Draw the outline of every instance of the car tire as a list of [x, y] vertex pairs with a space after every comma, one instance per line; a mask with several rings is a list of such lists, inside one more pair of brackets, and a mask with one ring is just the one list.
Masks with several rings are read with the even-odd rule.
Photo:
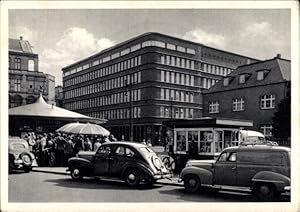
[[190, 193], [194, 193], [198, 191], [201, 185], [201, 183], [199, 177], [195, 175], [187, 175], [184, 179], [184, 186], [186, 191]]
[[25, 167], [31, 167], [33, 160], [31, 157], [28, 153], [22, 153], [20, 156], [21, 161], [22, 160], [24, 168]]
[[71, 178], [76, 181], [82, 180], [83, 178], [82, 170], [80, 168], [76, 167], [72, 167], [70, 171]]
[[132, 187], [139, 185], [140, 181], [140, 175], [137, 169], [129, 169], [125, 171], [124, 179], [127, 185], [131, 186]]
[[274, 199], [276, 195], [276, 190], [274, 186], [270, 183], [256, 183], [258, 184], [254, 185], [254, 193], [259, 200], [264, 201], [270, 201], [274, 200]]

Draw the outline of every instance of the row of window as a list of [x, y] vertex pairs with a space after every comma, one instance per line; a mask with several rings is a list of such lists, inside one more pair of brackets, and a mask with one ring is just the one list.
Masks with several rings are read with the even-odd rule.
[[[66, 104], [67, 109], [72, 110], [82, 109], [94, 107], [110, 105], [111, 105], [130, 102], [130, 91], [126, 91], [124, 92], [116, 93], [104, 96], [97, 97], [83, 100], [81, 100], [69, 103]], [[136, 90], [132, 90], [132, 101], [137, 101], [141, 100], [141, 90], [139, 89], [134, 89]]]
[[138, 56], [112, 65], [93, 71], [86, 74], [81, 75], [65, 81], [65, 85], [64, 86], [66, 87], [80, 83], [87, 81], [93, 80], [94, 79], [112, 74], [128, 69], [138, 66], [141, 64], [141, 56]]
[[63, 76], [68, 76], [68, 75], [76, 73], [86, 69], [90, 67], [98, 65], [109, 61], [115, 59], [133, 52], [145, 47], [152, 46], [154, 46], [168, 49], [181, 52], [195, 55], [195, 53], [196, 53], [194, 49], [188, 48], [181, 46], [163, 42], [159, 41], [150, 40], [142, 43], [139, 43], [133, 46], [127, 48], [123, 50], [104, 57], [99, 58], [90, 63], [87, 63], [81, 66], [65, 72]]
[[[260, 97], [260, 109], [274, 109], [275, 107], [275, 95], [265, 95]], [[232, 100], [232, 110], [235, 111], [244, 111], [245, 109], [245, 102], [244, 98], [237, 98]], [[208, 107], [209, 113], [219, 113], [219, 109], [220, 105], [218, 101], [210, 101]]]
[[68, 99], [84, 95], [86, 95], [103, 91], [119, 88], [126, 86], [128, 86], [132, 83], [133, 84], [140, 83], [141, 81], [141, 72], [135, 72], [135, 73], [127, 75], [100, 82], [74, 89], [65, 92], [65, 99]]
[[[183, 58], [174, 56], [166, 55], [162, 55], [160, 58], [160, 60], [161, 64], [178, 67], [183, 68], [195, 70], [195, 61], [193, 60]], [[234, 70], [226, 67], [202, 63], [199, 63], [199, 70], [201, 70], [205, 72], [223, 76], [225, 76], [229, 74]]]
[[165, 82], [170, 83], [183, 85], [194, 86], [194, 76], [192, 75], [175, 72], [169, 71], [165, 71], [161, 70], [161, 82]]
[[[259, 81], [260, 81], [264, 80], [270, 71], [271, 70], [259, 70], [261, 71], [257, 71], [256, 79]], [[245, 84], [248, 79], [249, 79], [251, 75], [250, 73], [246, 73], [244, 74], [240, 74], [239, 77], [239, 84]], [[228, 86], [233, 79], [233, 76], [229, 76], [231, 77], [226, 77], [223, 82], [224, 87], [225, 86]]]
[[[9, 58], [9, 68], [11, 68], [19, 70], [21, 69], [21, 58], [16, 57], [15, 59], [14, 57], [14, 61], [13, 64], [10, 56]], [[28, 60], [28, 71], [34, 71], [34, 60]]]
[[160, 109], [160, 116], [166, 118], [193, 118], [194, 116], [194, 109], [190, 108], [175, 107], [167, 106], [161, 106]]
[[229, 74], [234, 70], [226, 67], [219, 66], [208, 64], [203, 64], [203, 68], [200, 69], [204, 71], [205, 72], [210, 73], [218, 75], [225, 76]]
[[183, 91], [175, 90], [171, 89], [161, 88], [161, 99], [164, 100], [168, 100], [184, 102], [189, 102], [193, 103], [194, 101], [194, 96], [193, 92]]
[[166, 55], [162, 55], [160, 58], [160, 62], [161, 64], [173, 66], [182, 68], [191, 69], [195, 69], [195, 61], [179, 57], [172, 56]]
[[[130, 117], [130, 108], [120, 108], [122, 109], [117, 109], [100, 111], [87, 113], [88, 116], [103, 119], [113, 120], [120, 119], [129, 119]], [[132, 114], [132, 118], [140, 118], [141, 116], [141, 108], [139, 107], [133, 107]]]
[[[214, 54], [213, 53], [209, 53], [203, 52], [202, 55], [203, 56], [210, 58], [219, 60], [223, 61], [230, 62], [238, 64], [242, 64], [242, 61], [241, 60], [230, 57], [223, 56]], [[248, 65], [250, 63], [250, 59], [248, 58], [246, 62], [247, 62]]]

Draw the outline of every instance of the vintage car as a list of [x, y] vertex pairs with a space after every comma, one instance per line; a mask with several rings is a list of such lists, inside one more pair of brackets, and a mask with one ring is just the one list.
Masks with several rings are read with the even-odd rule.
[[201, 186], [209, 186], [218, 189], [231, 189], [252, 191], [259, 199], [268, 201], [269, 200], [273, 200], [279, 194], [290, 191], [290, 148], [286, 147], [273, 146], [269, 145], [246, 145], [244, 146], [229, 147], [223, 150], [217, 160], [192, 160], [188, 161], [185, 167], [180, 174], [179, 181], [183, 181], [186, 191], [191, 192], [195, 192], [201, 188]]
[[141, 183], [151, 184], [159, 179], [172, 177], [171, 175], [165, 167], [160, 159], [153, 150], [146, 145], [132, 142], [109, 142], [101, 145], [96, 152], [79, 152], [77, 156], [69, 159], [67, 172], [68, 170], [73, 180], [79, 180], [86, 176], [123, 180], [130, 186], [136, 186]]
[[9, 157], [9, 171], [15, 170], [18, 169], [22, 169], [26, 172], [27, 172], [31, 171], [33, 163], [35, 159], [35, 158], [34, 154], [30, 152], [29, 146], [27, 142], [23, 139], [18, 137], [9, 137], [8, 147]]

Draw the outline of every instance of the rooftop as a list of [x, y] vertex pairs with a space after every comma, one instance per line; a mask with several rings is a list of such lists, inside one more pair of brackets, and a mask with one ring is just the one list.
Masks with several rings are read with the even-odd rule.
[[29, 42], [30, 41], [25, 40], [24, 41], [22, 36], [21, 35], [20, 39], [15, 39], [9, 38], [9, 51], [25, 53], [35, 54], [34, 53], [32, 49], [32, 47]]
[[[203, 93], [211, 93], [243, 88], [263, 85], [282, 82], [289, 81], [291, 80], [291, 64], [290, 60], [283, 59], [278, 56], [271, 59], [257, 62], [250, 64], [239, 66], [237, 69], [227, 76], [231, 78], [230, 83], [226, 86], [223, 85], [223, 80], [221, 80], [209, 89]], [[257, 80], [257, 71], [267, 70], [268, 74], [264, 80]], [[239, 76], [244, 74], [248, 77], [245, 83], [241, 84], [239, 82]]]
[[97, 53], [85, 58], [78, 61], [63, 68], [61, 69], [63, 70], [72, 67], [81, 63], [92, 58], [98, 57], [100, 55], [122, 46], [131, 42], [133, 42], [133, 41], [144, 37], [153, 35], [162, 36], [169, 38], [174, 39], [185, 42], [195, 45], [199, 45], [212, 49], [226, 53], [227, 53], [238, 56], [244, 57], [255, 60], [259, 60], [258, 59], [245, 56], [235, 53], [207, 46], [200, 43], [198, 43], [180, 38], [156, 32], [147, 32], [142, 34], [127, 40], [119, 43], [113, 46], [103, 50]]

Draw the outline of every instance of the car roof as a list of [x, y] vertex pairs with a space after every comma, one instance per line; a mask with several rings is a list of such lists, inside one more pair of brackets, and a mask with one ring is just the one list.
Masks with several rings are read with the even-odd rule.
[[126, 145], [136, 148], [146, 147], [150, 148], [150, 147], [144, 144], [135, 142], [123, 141], [112, 141], [114, 142], [109, 142], [102, 144], [105, 145], [117, 145], [115, 144], [120, 145]]
[[249, 151], [247, 150], [254, 151], [266, 150], [271, 151], [290, 151], [290, 148], [288, 147], [279, 146], [265, 145], [246, 145], [244, 146], [243, 145], [239, 146], [229, 147], [223, 150], [236, 151]]

